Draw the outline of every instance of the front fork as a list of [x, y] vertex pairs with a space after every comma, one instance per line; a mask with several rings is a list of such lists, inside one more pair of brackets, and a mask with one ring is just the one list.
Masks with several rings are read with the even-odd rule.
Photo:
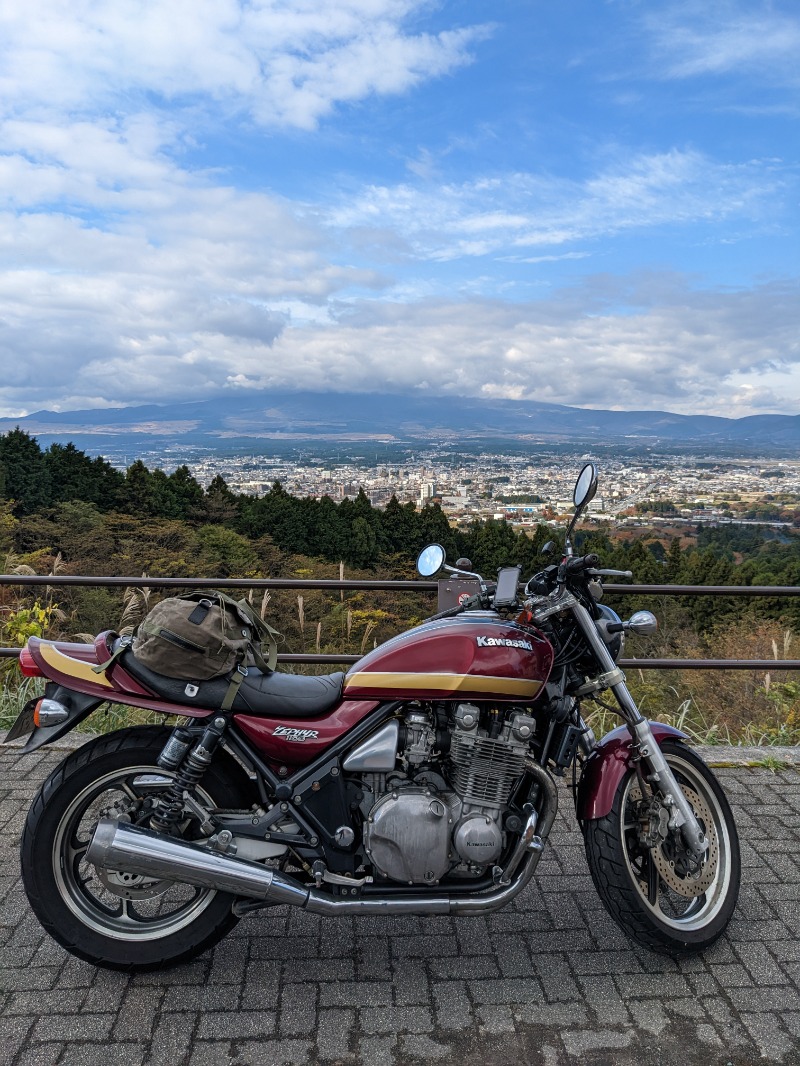
[[669, 825], [671, 829], [679, 829], [687, 847], [695, 859], [703, 860], [709, 846], [706, 836], [653, 735], [647, 720], [640, 712], [627, 687], [624, 673], [617, 667], [588, 610], [574, 598], [569, 607], [578, 626], [594, 652], [603, 670], [603, 688], [610, 688], [619, 704], [621, 715], [631, 733], [638, 755], [649, 771], [647, 778], [658, 790], [670, 814]]

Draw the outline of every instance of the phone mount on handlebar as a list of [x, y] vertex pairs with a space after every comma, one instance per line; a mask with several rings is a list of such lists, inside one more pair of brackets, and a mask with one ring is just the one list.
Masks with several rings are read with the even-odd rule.
[[497, 581], [493, 601], [494, 609], [512, 607], [517, 602], [518, 594], [518, 588], [522, 566], [515, 566], [499, 568], [497, 574]]

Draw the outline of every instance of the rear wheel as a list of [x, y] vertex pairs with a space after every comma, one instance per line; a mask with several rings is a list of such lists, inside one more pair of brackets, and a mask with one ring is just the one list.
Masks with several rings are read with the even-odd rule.
[[[136, 727], [98, 738], [65, 759], [47, 779], [33, 803], [23, 831], [21, 860], [24, 886], [33, 910], [47, 932], [71, 953], [98, 966], [133, 971], [159, 968], [191, 959], [219, 941], [238, 922], [231, 911], [232, 895], [119, 871], [98, 870], [84, 856], [98, 819], [107, 816], [147, 826], [155, 799], [169, 787], [173, 775], [157, 766], [157, 759], [171, 732], [167, 727]], [[223, 752], [218, 754], [191, 797], [204, 809], [247, 807], [247, 777], [237, 763]], [[184, 840], [200, 837], [197, 812], [186, 809], [179, 827]]]
[[632, 769], [622, 778], [608, 816], [583, 823], [585, 846], [590, 871], [603, 904], [628, 936], [658, 952], [676, 957], [700, 952], [715, 942], [728, 925], [738, 898], [740, 879], [740, 860], [738, 838], [732, 812], [723, 791], [710, 768], [692, 751], [678, 742], [666, 741], [661, 748], [710, 844], [703, 863], [694, 863], [678, 834], [668, 830], [669, 811], [657, 797], [643, 796], [637, 776]]

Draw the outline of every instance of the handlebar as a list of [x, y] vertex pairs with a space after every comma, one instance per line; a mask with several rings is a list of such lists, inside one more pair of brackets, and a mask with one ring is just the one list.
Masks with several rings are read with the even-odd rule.
[[618, 577], [631, 579], [633, 575], [631, 571], [605, 568], [598, 568], [599, 556], [593, 552], [582, 557], [573, 557], [565, 559], [559, 568], [559, 580], [562, 580], [561, 573], [565, 575], [581, 571], [591, 577]]
[[[550, 574], [549, 582], [554, 582], [556, 589], [560, 586], [563, 593], [569, 576], [582, 573], [591, 578], [608, 577], [633, 578], [632, 572], [606, 568], [598, 568], [599, 556], [593, 552], [583, 556], [564, 557], [560, 563], [549, 568]], [[479, 578], [481, 592], [446, 610], [433, 615], [425, 619], [426, 623], [454, 616], [465, 611], [477, 608], [487, 608], [490, 604], [490, 598], [496, 587], [494, 582], [486, 582], [478, 575], [463, 575]], [[547, 594], [548, 588], [553, 590], [553, 584], [548, 584], [538, 590], [531, 587], [533, 582], [544, 575], [540, 574], [531, 578], [525, 586], [525, 594], [530, 595], [536, 591], [540, 594]]]
[[573, 557], [566, 560], [566, 566], [567, 572], [584, 571], [593, 568], [599, 561], [599, 556], [593, 553], [580, 557]]
[[557, 575], [557, 580], [558, 584], [562, 584], [566, 583], [568, 575], [581, 572], [586, 572], [595, 565], [599, 561], [599, 557], [592, 553], [585, 556], [573, 556], [565, 557], [559, 565]]

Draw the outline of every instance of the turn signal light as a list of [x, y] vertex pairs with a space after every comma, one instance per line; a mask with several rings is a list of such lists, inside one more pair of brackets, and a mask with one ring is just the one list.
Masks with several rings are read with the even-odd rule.
[[34, 722], [37, 727], [45, 727], [60, 724], [68, 719], [69, 713], [67, 707], [55, 700], [47, 698], [42, 698], [37, 703], [34, 710]]
[[40, 669], [28, 648], [26, 646], [21, 650], [18, 662], [21, 673], [27, 677], [40, 677], [45, 676]]

